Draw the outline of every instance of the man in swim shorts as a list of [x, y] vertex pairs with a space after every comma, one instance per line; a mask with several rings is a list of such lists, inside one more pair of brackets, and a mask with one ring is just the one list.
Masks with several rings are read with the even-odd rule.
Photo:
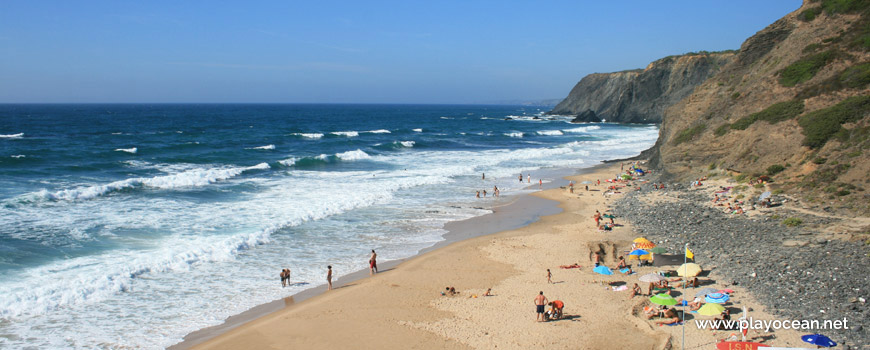
[[372, 275], [378, 272], [377, 267], [376, 261], [377, 257], [375, 250], [372, 250], [371, 253], [372, 253], [370, 259], [370, 274]]
[[538, 296], [534, 300], [536, 307], [536, 314], [537, 312], [536, 320], [540, 322], [546, 321], [544, 313], [545, 311], [545, 306], [548, 302], [548, 299], [543, 295], [543, 291], [540, 291]]

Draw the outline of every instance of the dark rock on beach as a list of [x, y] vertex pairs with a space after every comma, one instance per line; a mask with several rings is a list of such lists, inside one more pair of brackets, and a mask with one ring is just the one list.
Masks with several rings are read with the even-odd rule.
[[[782, 320], [848, 320], [849, 330], [817, 330], [840, 343], [852, 343], [858, 349], [870, 348], [870, 334], [861, 331], [870, 313], [865, 302], [870, 288], [870, 264], [867, 246], [862, 243], [815, 237], [815, 233], [803, 228], [794, 228], [781, 225], [778, 220], [731, 215], [707, 206], [709, 199], [701, 193], [688, 190], [679, 184], [675, 184], [662, 191], [670, 196], [680, 198], [678, 202], [645, 203], [641, 197], [653, 190], [652, 185], [643, 185], [641, 191], [632, 191], [613, 204], [614, 213], [632, 223], [634, 227], [646, 237], [672, 252], [681, 252], [685, 243], [689, 243], [700, 265], [711, 270], [712, 278], [747, 288], [760, 303]], [[818, 218], [813, 220], [823, 223], [830, 219]], [[784, 244], [795, 241], [801, 244]]]

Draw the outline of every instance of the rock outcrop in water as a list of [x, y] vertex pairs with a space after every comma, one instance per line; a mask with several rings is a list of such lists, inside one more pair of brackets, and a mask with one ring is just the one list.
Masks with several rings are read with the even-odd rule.
[[690, 94], [694, 88], [716, 73], [720, 68], [734, 59], [735, 54], [731, 52], [708, 53], [701, 52], [663, 58], [651, 63], [644, 69], [630, 70], [612, 73], [597, 73], [588, 75], [578, 82], [567, 97], [549, 113], [553, 114], [581, 116], [591, 111], [593, 116], [611, 122], [636, 123], [661, 123], [664, 110]]

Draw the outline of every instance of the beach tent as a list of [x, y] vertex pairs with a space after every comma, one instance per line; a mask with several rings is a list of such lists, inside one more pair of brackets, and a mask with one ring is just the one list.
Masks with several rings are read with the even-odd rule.
[[682, 265], [686, 261], [693, 262], [693, 259], [686, 259], [684, 254], [656, 254], [652, 264], [655, 266], [677, 266]]

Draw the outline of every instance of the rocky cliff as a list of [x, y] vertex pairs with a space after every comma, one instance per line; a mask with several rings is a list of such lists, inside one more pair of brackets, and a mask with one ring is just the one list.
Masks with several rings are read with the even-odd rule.
[[801, 7], [746, 40], [734, 58], [682, 100], [666, 109], [657, 144], [646, 154], [654, 165], [677, 178], [727, 175], [736, 177], [740, 181], [764, 175], [773, 177], [773, 189], [796, 193], [808, 206], [829, 210], [841, 209], [864, 214], [870, 212], [870, 194], [865, 190], [870, 182], [870, 89], [870, 0], [806, 0]]
[[596, 120], [586, 116], [593, 116], [611, 122], [638, 123], [661, 123], [664, 110], [690, 94], [694, 88], [719, 71], [721, 67], [732, 61], [735, 56], [733, 52], [724, 52], [712, 53], [702, 52], [662, 58], [651, 63], [644, 69], [631, 70], [612, 73], [597, 73], [588, 75], [575, 85], [567, 97], [552, 110], [550, 114], [585, 116], [576, 121], [590, 122]]

